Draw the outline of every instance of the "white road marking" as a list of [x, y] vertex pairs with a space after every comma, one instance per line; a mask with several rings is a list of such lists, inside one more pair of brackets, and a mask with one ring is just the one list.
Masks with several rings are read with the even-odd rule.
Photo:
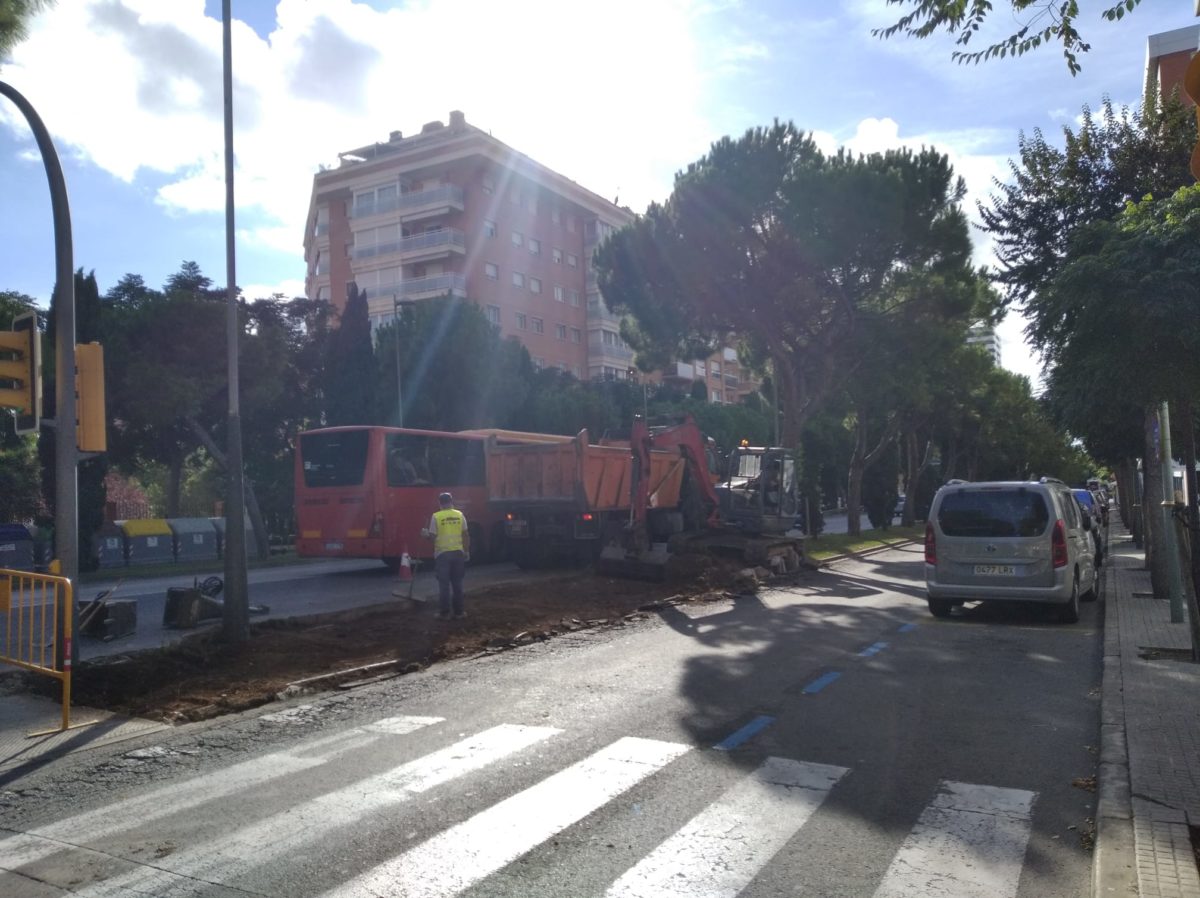
[[[92, 845], [116, 835], [212, 801], [224, 799], [269, 782], [323, 765], [349, 750], [361, 747], [383, 734], [403, 735], [442, 721], [439, 717], [395, 717], [378, 721], [363, 727], [308, 741], [283, 752], [275, 752], [207, 774], [160, 787], [140, 796], [85, 812], [33, 830], [0, 839], [0, 870], [14, 870], [66, 849], [78, 849], [83, 841]], [[365, 734], [373, 737], [364, 742]]]
[[578, 821], [687, 752], [689, 746], [631, 737], [624, 737], [574, 765], [440, 833], [415, 848], [326, 893], [325, 898], [348, 898], [360, 896], [402, 895], [406, 898], [432, 898], [459, 894]]
[[938, 796], [923, 812], [891, 864], [874, 898], [1013, 898], [1016, 894], [1031, 826], [1031, 811], [1036, 792], [943, 781]]
[[849, 771], [845, 768], [772, 757], [693, 819], [615, 882], [606, 894], [607, 898], [734, 898], [806, 822], [819, 807], [835, 784]]
[[309, 800], [204, 844], [160, 859], [153, 868], [139, 868], [74, 893], [83, 898], [94, 898], [131, 893], [165, 898], [176, 891], [191, 892], [199, 881], [228, 884], [269, 857], [276, 857], [315, 843], [342, 828], [353, 825], [371, 813], [404, 802], [432, 788], [479, 769], [561, 732], [552, 728], [499, 725], [392, 770]]

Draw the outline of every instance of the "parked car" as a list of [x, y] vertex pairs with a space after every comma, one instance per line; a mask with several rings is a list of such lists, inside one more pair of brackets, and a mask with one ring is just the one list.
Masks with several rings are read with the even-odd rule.
[[1094, 543], [1095, 562], [1098, 567], [1103, 562], [1105, 536], [1104, 529], [1106, 525], [1106, 511], [1093, 493], [1087, 489], [1075, 488], [1072, 493], [1086, 514], [1091, 517], [1093, 524], [1091, 531]]
[[893, 515], [893, 518], [901, 518], [903, 515], [906, 499], [906, 495], [900, 494], [897, 499]]
[[954, 607], [968, 601], [1029, 601], [1059, 606], [1059, 619], [1070, 624], [1079, 620], [1080, 601], [1094, 599], [1098, 582], [1091, 517], [1084, 512], [1064, 482], [1046, 477], [1038, 482], [950, 482], [937, 491], [929, 513], [925, 539], [925, 569], [928, 606], [934, 617], [948, 617]]

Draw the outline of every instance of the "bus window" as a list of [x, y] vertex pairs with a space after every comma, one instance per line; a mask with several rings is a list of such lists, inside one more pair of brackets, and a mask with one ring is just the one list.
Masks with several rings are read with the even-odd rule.
[[305, 434], [300, 436], [300, 445], [305, 487], [328, 487], [358, 485], [363, 483], [366, 467], [369, 430], [355, 430]]
[[387, 434], [388, 486], [424, 486], [435, 485], [441, 487], [468, 486], [481, 486], [485, 484], [484, 444], [482, 440], [403, 434]]

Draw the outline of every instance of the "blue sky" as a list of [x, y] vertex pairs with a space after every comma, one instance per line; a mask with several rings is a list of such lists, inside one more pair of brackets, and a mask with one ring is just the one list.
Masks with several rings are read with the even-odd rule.
[[[1107, 94], [1119, 103], [1136, 104], [1143, 79], [1147, 35], [1195, 24], [1192, 0], [1147, 0], [1121, 23], [1105, 23], [1098, 12], [1112, 0], [1083, 0], [1080, 27], [1092, 47], [1074, 78], [1053, 46], [1021, 58], [965, 67], [950, 61], [951, 39], [878, 41], [869, 30], [893, 23], [902, 11], [881, 0], [610, 0], [602, 4], [563, 0], [233, 0], [238, 207], [238, 281], [251, 297], [303, 291], [302, 234], [313, 172], [343, 151], [463, 110], [468, 121], [595, 191], [638, 210], [669, 194], [673, 173], [703, 154], [713, 140], [781, 117], [815, 133], [823, 146], [867, 152], [898, 145], [934, 145], [949, 155], [974, 197], [987, 196], [991, 177], [1005, 177], [1021, 130], [1054, 133]], [[219, 0], [61, 0], [33, 23], [33, 36], [0, 65], [0, 76], [28, 96], [50, 129], [63, 162], [71, 199], [76, 265], [95, 271], [103, 291], [129, 271], [158, 286], [188, 258], [220, 284], [225, 280], [221, 138]], [[30, 135], [11, 105], [0, 110], [0, 289], [19, 290], [46, 302], [53, 287], [53, 240], [46, 181]], [[1021, 320], [1012, 315], [1002, 328], [1004, 365], [1034, 376], [1038, 366], [1020, 340]], [[1020, 24], [1000, 0], [990, 31], [1005, 36]], [[986, 235], [976, 234], [977, 257], [990, 261]]]

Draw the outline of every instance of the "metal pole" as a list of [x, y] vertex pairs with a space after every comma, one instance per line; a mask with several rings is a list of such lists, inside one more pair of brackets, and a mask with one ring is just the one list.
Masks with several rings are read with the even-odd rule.
[[394, 322], [394, 338], [396, 373], [397, 401], [397, 427], [404, 427], [404, 419], [402, 395], [402, 384], [400, 338], [400, 309], [401, 303], [398, 296], [393, 295]]
[[[69, 203], [61, 165], [48, 131], [32, 105], [10, 85], [0, 81], [0, 94], [10, 99], [24, 115], [37, 143], [47, 175], [51, 199], [55, 244], [55, 268], [56, 278], [54, 302], [56, 337], [55, 488], [55, 547], [62, 575], [75, 584], [78, 579], [78, 516], [75, 378], [75, 305], [73, 249]], [[67, 615], [73, 617], [75, 610], [73, 602], [68, 602]]]
[[1174, 479], [1168, 403], [1163, 401], [1160, 412], [1160, 436], [1163, 498], [1161, 508], [1163, 519], [1163, 550], [1166, 554], [1169, 582], [1170, 621], [1174, 623], [1183, 622], [1182, 578], [1177, 536], [1173, 512], [1174, 504]]
[[225, 551], [225, 591], [223, 617], [224, 634], [227, 640], [238, 643], [249, 639], [244, 483], [239, 398], [238, 338], [239, 324], [236, 277], [232, 83], [231, 0], [222, 0], [223, 34], [224, 153], [226, 192], [227, 326], [228, 415], [226, 530]]

